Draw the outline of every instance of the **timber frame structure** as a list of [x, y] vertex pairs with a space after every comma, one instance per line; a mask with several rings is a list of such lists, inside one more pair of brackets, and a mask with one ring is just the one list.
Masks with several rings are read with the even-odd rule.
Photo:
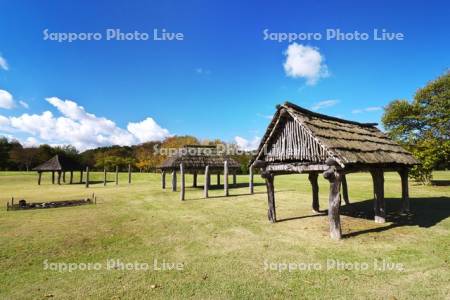
[[157, 168], [161, 170], [162, 188], [166, 189], [166, 173], [170, 172], [172, 176], [171, 188], [173, 192], [177, 191], [177, 171], [179, 171], [181, 179], [181, 184], [180, 199], [185, 201], [185, 174], [193, 174], [193, 187], [197, 187], [197, 174], [205, 174], [204, 191], [204, 198], [209, 198], [208, 192], [211, 182], [211, 174], [216, 174], [217, 178], [217, 185], [220, 185], [220, 175], [224, 174], [224, 192], [227, 197], [229, 192], [228, 176], [232, 175], [233, 181], [233, 185], [236, 185], [236, 174], [240, 167], [239, 163], [229, 157], [218, 154], [216, 146], [194, 145], [185, 145], [168, 158]]
[[341, 239], [340, 215], [341, 189], [345, 203], [349, 205], [346, 174], [354, 172], [370, 172], [373, 180], [375, 222], [385, 223], [384, 171], [397, 171], [401, 177], [402, 191], [402, 211], [409, 211], [408, 172], [412, 166], [418, 164], [417, 160], [397, 143], [389, 138], [377, 128], [375, 123], [359, 123], [312, 112], [289, 102], [277, 106], [277, 110], [258, 148], [256, 154], [250, 162], [251, 167], [261, 169], [261, 176], [265, 179], [268, 197], [268, 218], [272, 223], [276, 222], [275, 194], [274, 189], [274, 176], [283, 174], [306, 173], [312, 186], [312, 207], [315, 212], [319, 212], [319, 199], [318, 174], [322, 172], [325, 179], [330, 182], [329, 205], [328, 213], [330, 225], [330, 236], [334, 239]]
[[63, 182], [66, 182], [66, 172], [70, 172], [70, 176], [69, 183], [72, 184], [73, 182], [73, 171], [80, 171], [80, 182], [82, 181], [83, 173], [83, 169], [81, 165], [75, 160], [68, 157], [59, 155], [55, 155], [54, 157], [32, 169], [38, 172], [38, 185], [40, 185], [43, 172], [52, 172], [52, 184], [55, 184], [55, 173], [59, 174], [58, 175], [57, 180], [57, 184], [61, 184], [61, 177], [63, 180]]

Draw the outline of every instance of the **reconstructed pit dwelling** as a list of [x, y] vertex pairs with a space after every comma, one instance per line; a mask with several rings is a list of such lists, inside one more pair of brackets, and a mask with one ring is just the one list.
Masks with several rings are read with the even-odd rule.
[[342, 185], [342, 196], [348, 204], [348, 192], [345, 174], [356, 172], [370, 172], [373, 178], [375, 222], [385, 223], [384, 171], [397, 171], [401, 177], [402, 191], [402, 211], [409, 211], [408, 174], [409, 169], [418, 162], [411, 154], [379, 130], [374, 123], [358, 123], [313, 112], [286, 101], [283, 105], [278, 105], [277, 110], [260, 144], [255, 156], [250, 163], [251, 167], [261, 169], [261, 173], [266, 182], [268, 198], [268, 217], [271, 222], [276, 222], [276, 216], [274, 186], [274, 176], [283, 174], [308, 173], [309, 179], [312, 186], [312, 206], [315, 211], [319, 210], [319, 192], [317, 179], [320, 172], [330, 182], [329, 205], [328, 213], [330, 225], [330, 234], [333, 239], [341, 239], [341, 229], [339, 212], [340, 206], [340, 190]]

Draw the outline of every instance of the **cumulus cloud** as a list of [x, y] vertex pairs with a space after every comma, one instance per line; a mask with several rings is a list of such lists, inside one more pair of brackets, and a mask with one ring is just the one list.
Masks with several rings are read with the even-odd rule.
[[0, 69], [3, 69], [7, 71], [9, 69], [8, 64], [5, 58], [0, 55]]
[[0, 108], [9, 109], [10, 109], [14, 107], [14, 102], [13, 97], [8, 91], [0, 89]]
[[86, 112], [84, 108], [73, 101], [69, 100], [62, 100], [56, 97], [45, 98], [48, 102], [58, 110], [61, 116], [56, 116], [50, 111], [46, 111], [40, 114], [23, 114], [17, 117], [0, 117], [0, 129], [25, 133], [32, 135], [32, 138], [38, 138], [46, 143], [53, 144], [71, 144], [81, 150], [103, 146], [112, 145], [130, 145], [146, 141], [146, 138], [156, 139], [160, 140], [170, 135], [169, 131], [159, 126], [151, 117], [139, 123], [128, 123], [133, 132], [120, 128], [111, 120]]
[[311, 109], [316, 111], [321, 109], [334, 106], [339, 103], [339, 100], [332, 99], [330, 100], [325, 100], [315, 103], [311, 108]]
[[370, 107], [369, 107], [361, 109], [356, 109], [352, 110], [353, 115], [354, 114], [357, 114], [365, 112], [370, 112], [382, 110], [382, 107], [374, 106]]
[[302, 78], [306, 79], [306, 84], [311, 85], [316, 84], [318, 80], [329, 76], [328, 68], [324, 62], [325, 58], [320, 52], [318, 48], [303, 45], [295, 43], [289, 45], [285, 52], [286, 60], [284, 64], [284, 69], [287, 76], [295, 78]]
[[238, 136], [236, 136], [235, 139], [236, 145], [237, 145], [239, 149], [248, 151], [255, 150], [258, 148], [261, 138], [255, 136], [252, 140], [248, 140], [242, 137]]

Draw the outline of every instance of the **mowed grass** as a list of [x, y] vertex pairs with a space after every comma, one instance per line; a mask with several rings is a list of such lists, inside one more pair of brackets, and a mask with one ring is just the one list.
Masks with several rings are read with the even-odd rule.
[[[36, 173], [2, 172], [0, 176], [0, 256], [0, 299], [72, 299], [195, 298], [210, 299], [248, 298], [255, 299], [311, 298], [430, 299], [450, 299], [450, 185], [426, 186], [410, 184], [411, 205], [414, 215], [400, 217], [397, 213], [401, 191], [399, 176], [395, 173], [385, 173], [385, 192], [387, 200], [388, 223], [378, 225], [372, 221], [372, 184], [370, 175], [365, 173], [347, 175], [352, 207], [342, 207], [343, 215], [341, 219], [344, 239], [340, 241], [329, 240], [327, 215], [314, 215], [311, 210], [311, 189], [306, 175], [278, 176], [275, 180], [278, 224], [270, 224], [267, 219], [267, 200], [262, 179], [256, 175], [255, 195], [248, 195], [247, 176], [238, 176], [239, 188], [230, 190], [231, 197], [223, 197], [223, 189], [212, 189], [209, 199], [202, 199], [202, 189], [191, 188], [191, 177], [187, 176], [186, 202], [179, 201], [179, 193], [161, 189], [160, 176], [156, 174], [133, 174], [133, 184], [127, 185], [127, 173], [120, 174], [120, 183], [117, 187], [112, 181], [105, 187], [100, 182], [87, 189], [82, 185], [51, 185], [49, 175], [44, 176], [42, 186], [37, 186]], [[97, 205], [22, 211], [5, 211], [6, 202], [13, 196], [16, 200], [43, 201], [86, 198], [93, 193], [97, 195]], [[45, 259], [50, 263], [102, 263], [101, 270], [64, 272], [44, 270]], [[151, 270], [106, 270], [106, 259], [119, 259], [124, 262], [148, 263]], [[265, 263], [319, 264], [323, 269], [285, 271], [267, 270]], [[370, 267], [366, 270], [327, 269], [327, 260], [337, 260], [348, 263], [367, 263]], [[321, 209], [327, 209], [329, 184], [321, 176], [319, 180]], [[154, 259], [160, 262], [183, 263], [183, 270], [153, 270]], [[384, 271], [373, 268], [374, 261], [402, 264], [404, 271], [391, 270]], [[434, 177], [444, 182], [450, 180], [450, 172], [437, 172]], [[90, 179], [101, 181], [102, 173], [93, 173]], [[212, 175], [212, 184], [217, 180]], [[112, 172], [109, 179], [114, 180]]]

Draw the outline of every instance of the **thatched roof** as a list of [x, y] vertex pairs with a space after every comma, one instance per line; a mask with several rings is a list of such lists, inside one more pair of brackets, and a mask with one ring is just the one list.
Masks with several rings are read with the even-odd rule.
[[204, 171], [206, 166], [209, 166], [210, 171], [223, 171], [225, 159], [228, 161], [228, 168], [231, 170], [236, 170], [240, 168], [240, 164], [233, 159], [217, 152], [216, 146], [192, 145], [186, 145], [176, 151], [178, 152], [170, 156], [159, 166], [159, 169], [164, 170], [179, 170], [182, 162], [186, 171]]
[[39, 165], [32, 170], [45, 172], [46, 171], [68, 171], [81, 170], [82, 166], [76, 161], [75, 160], [68, 157], [57, 155], [54, 156], [54, 157], [40, 165]]
[[298, 162], [325, 163], [327, 158], [334, 158], [341, 166], [361, 164], [366, 165], [380, 164], [413, 165], [419, 162], [407, 151], [377, 128], [375, 123], [360, 123], [333, 117], [313, 112], [286, 101], [283, 105], [279, 105], [273, 119], [269, 125], [258, 149], [257, 155], [253, 158], [252, 163], [255, 159], [270, 162]]

